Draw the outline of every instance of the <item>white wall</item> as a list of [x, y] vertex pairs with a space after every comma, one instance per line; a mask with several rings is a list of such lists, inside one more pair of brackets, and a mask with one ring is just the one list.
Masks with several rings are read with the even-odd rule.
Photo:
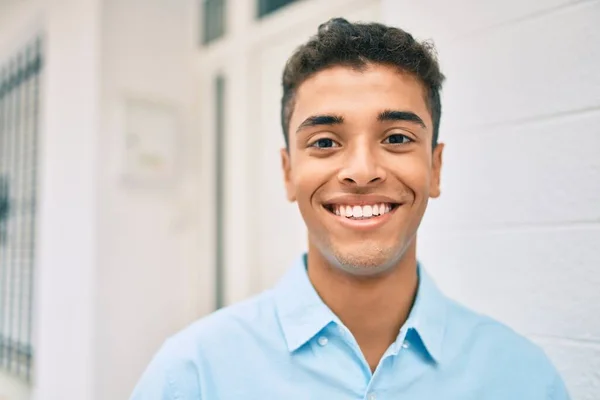
[[94, 343], [96, 322], [94, 312], [96, 290], [95, 283], [97, 268], [97, 187], [95, 178], [97, 173], [97, 147], [99, 112], [100, 0], [62, 0], [47, 3], [45, 19], [45, 67], [41, 101], [43, 106], [39, 144], [40, 156], [39, 228], [34, 322], [37, 338], [35, 342], [34, 399], [62, 400], [67, 392], [72, 398], [85, 399], [91, 398], [95, 377], [94, 369], [95, 355]]
[[[204, 222], [203, 197], [212, 197], [212, 188], [204, 186], [200, 178], [200, 135], [195, 116], [199, 112], [197, 74], [193, 69], [193, 57], [198, 50], [198, 28], [195, 24], [199, 8], [196, 1], [144, 0], [103, 0], [102, 20], [101, 131], [98, 140], [98, 264], [96, 293], [97, 309], [95, 345], [96, 355], [96, 379], [94, 399], [127, 399], [151, 357], [166, 338], [199, 316], [213, 310], [213, 267], [203, 257], [214, 251], [203, 244], [202, 236], [213, 228]], [[125, 131], [125, 100], [130, 97], [160, 103], [177, 110], [180, 128], [179, 156], [180, 166], [174, 181], [163, 185], [141, 185], [123, 182], [121, 164]]]
[[451, 2], [439, 0], [384, 0], [382, 9], [386, 22], [402, 27], [421, 39], [433, 38], [438, 48], [443, 71], [448, 77], [443, 96], [444, 114], [441, 127], [441, 140], [447, 143], [441, 199], [431, 203], [420, 234], [420, 259], [448, 294], [474, 308], [500, 319], [543, 346], [564, 376], [574, 399], [589, 400], [600, 398], [600, 291], [600, 250], [600, 94], [600, 1], [542, 0], [497, 1], [463, 0]]
[[[46, 62], [44, 76], [42, 129], [40, 142], [41, 172], [39, 243], [35, 325], [36, 329], [33, 399], [68, 399], [126, 399], [151, 357], [166, 337], [201, 315], [213, 310], [213, 271], [208, 261], [213, 250], [206, 239], [214, 229], [204, 221], [203, 198], [213, 196], [200, 178], [200, 134], [196, 116], [200, 111], [198, 79], [192, 61], [198, 50], [197, 5], [195, 1], [135, 0], [35, 1], [0, 0], [0, 60], [11, 54], [36, 33], [45, 32]], [[122, 178], [121, 157], [124, 146], [124, 102], [129, 97], [163, 103], [177, 110], [180, 136], [179, 169], [174, 180], [165, 186], [143, 187], [125, 183]], [[0, 373], [0, 399], [23, 400], [30, 398], [30, 387]]]
[[39, 0], [30, 0], [26, 1], [18, 0], [0, 0], [0, 62], [20, 50], [40, 31], [43, 15], [43, 3]]
[[0, 399], [5, 400], [26, 400], [30, 399], [31, 390], [27, 384], [22, 381], [11, 376], [7, 374], [0, 373]]

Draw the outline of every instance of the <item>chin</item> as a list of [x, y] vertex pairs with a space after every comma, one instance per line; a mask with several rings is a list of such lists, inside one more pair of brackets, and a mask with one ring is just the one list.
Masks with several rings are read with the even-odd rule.
[[399, 263], [403, 252], [395, 248], [378, 246], [374, 244], [364, 242], [359, 245], [351, 248], [339, 248], [331, 249], [329, 258], [332, 265], [350, 274], [360, 276], [370, 276], [379, 275], [389, 271], [396, 267]]

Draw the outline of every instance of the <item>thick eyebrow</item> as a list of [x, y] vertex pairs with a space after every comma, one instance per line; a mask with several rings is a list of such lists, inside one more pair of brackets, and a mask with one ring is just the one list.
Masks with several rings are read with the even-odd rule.
[[328, 126], [342, 124], [344, 121], [343, 117], [334, 115], [314, 115], [316, 116], [311, 116], [305, 119], [298, 127], [297, 132], [308, 127], [321, 126]]
[[386, 110], [379, 114], [377, 119], [381, 122], [396, 121], [405, 121], [417, 123], [419, 125], [423, 128], [426, 128], [426, 126], [422, 119], [416, 114], [412, 112], [408, 111]]

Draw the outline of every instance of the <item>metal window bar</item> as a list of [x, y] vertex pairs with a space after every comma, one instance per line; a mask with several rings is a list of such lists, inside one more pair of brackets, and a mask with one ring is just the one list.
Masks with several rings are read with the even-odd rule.
[[42, 52], [41, 39], [39, 38], [0, 67], [0, 369], [7, 371], [30, 382], [33, 359], [32, 336], [33, 292], [35, 257], [35, 230], [37, 195], [37, 146], [39, 123], [39, 97], [42, 67]]
[[224, 207], [225, 199], [225, 187], [224, 183], [225, 171], [225, 131], [224, 127], [225, 121], [225, 78], [221, 75], [217, 75], [214, 81], [215, 119], [215, 172], [216, 170], [215, 191], [216, 223], [215, 227], [216, 247], [216, 274], [215, 283], [216, 289], [215, 298], [216, 308], [219, 309], [225, 305], [224, 270], [225, 266], [225, 238], [224, 223], [225, 211]]

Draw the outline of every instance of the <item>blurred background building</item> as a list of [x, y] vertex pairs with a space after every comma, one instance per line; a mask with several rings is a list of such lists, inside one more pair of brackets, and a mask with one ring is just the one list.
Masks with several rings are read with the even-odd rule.
[[285, 59], [325, 21], [338, 15], [354, 21], [380, 21], [402, 27], [420, 39], [434, 39], [447, 80], [443, 93], [442, 140], [447, 143], [441, 199], [432, 202], [420, 231], [420, 259], [446, 293], [473, 308], [496, 317], [543, 346], [564, 377], [575, 400], [600, 399], [600, 0], [563, 0], [203, 0], [0, 0], [0, 400], [126, 399], [149, 360], [165, 338], [218, 307], [242, 300], [274, 284], [306, 244], [305, 228], [295, 206], [285, 201], [278, 151], [284, 144], [279, 122], [280, 78]]

